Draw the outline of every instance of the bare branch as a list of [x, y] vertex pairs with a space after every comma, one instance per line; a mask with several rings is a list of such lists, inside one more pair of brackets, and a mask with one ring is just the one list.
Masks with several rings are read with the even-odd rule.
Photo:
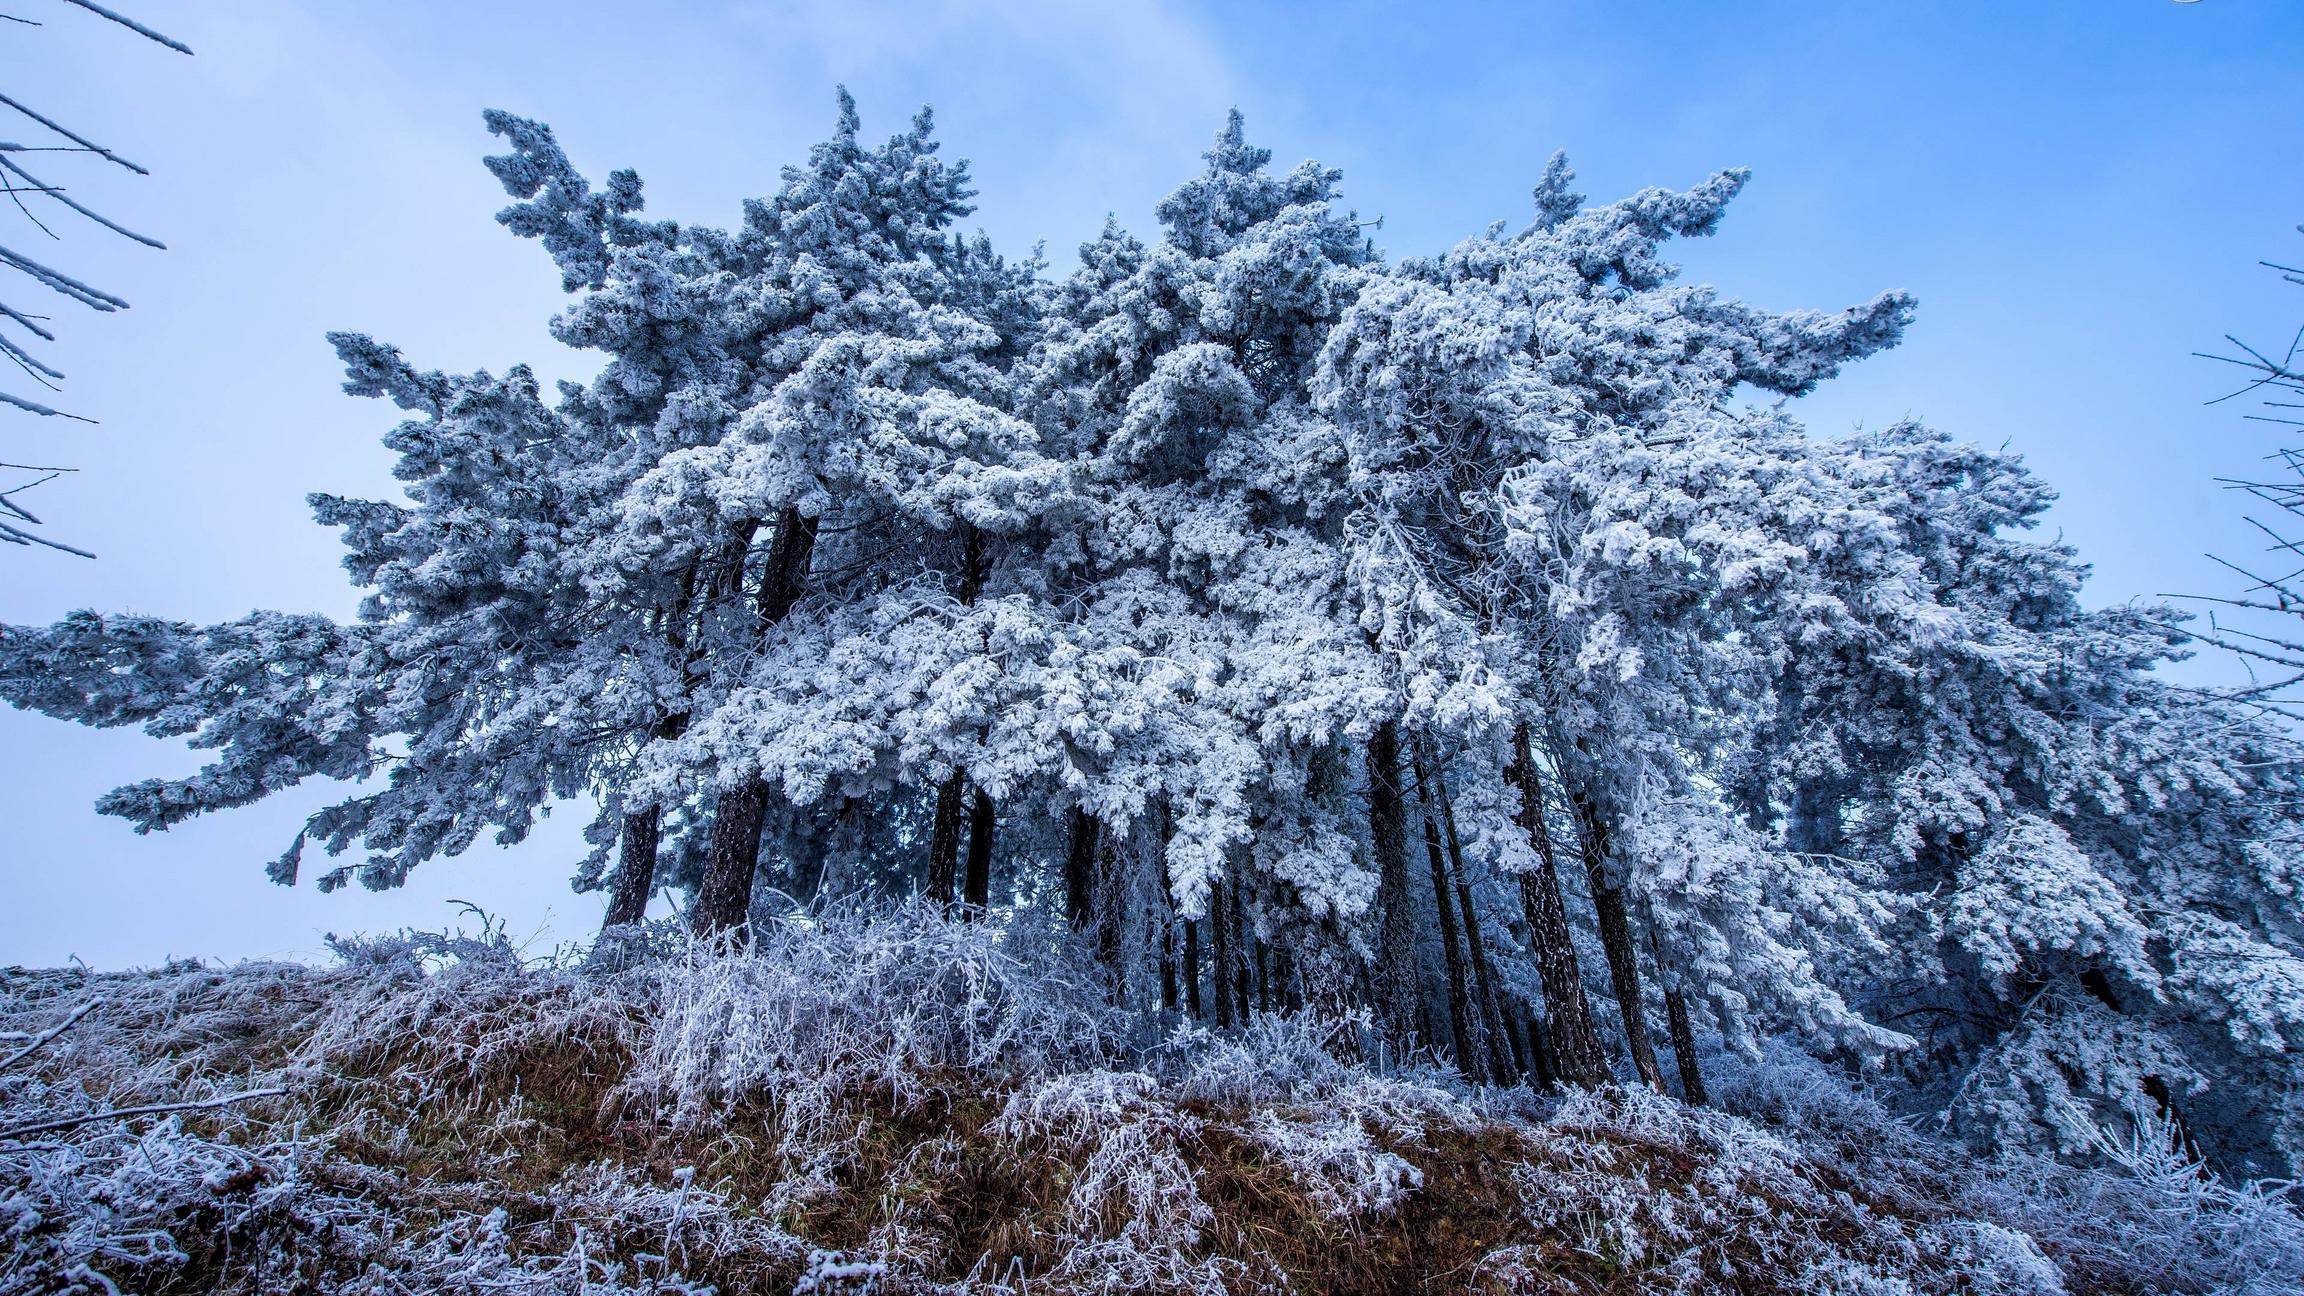
[[0, 157], [0, 168], [12, 173], [31, 184], [40, 187], [37, 191], [46, 193], [52, 198], [78, 213], [115, 233], [146, 246], [165, 251], [165, 243], [126, 228], [69, 198], [61, 187], [48, 186], [25, 170], [4, 157]]
[[0, 262], [31, 276], [62, 295], [74, 298], [96, 310], [111, 311], [130, 307], [126, 301], [76, 280], [5, 247], [0, 247]]
[[14, 1140], [29, 1135], [69, 1129], [107, 1119], [126, 1119], [149, 1115], [212, 1109], [259, 1098], [285, 1096], [287, 1089], [269, 1088], [242, 1092], [205, 1100], [105, 1110], [76, 1116], [0, 1129], [0, 1139]]
[[37, 415], [64, 418], [94, 425], [96, 420], [64, 412], [0, 391], [0, 403], [4, 403]]
[[108, 20], [123, 26], [155, 42], [187, 55], [195, 53], [189, 47], [150, 28], [90, 0], [64, 0]]
[[29, 546], [40, 546], [91, 559], [97, 556], [93, 552], [25, 531], [8, 523], [0, 522], [0, 542]]
[[83, 137], [4, 94], [0, 94], [0, 105], [13, 109], [90, 151], [130, 170], [140, 175], [150, 175], [148, 170]]
[[0, 315], [13, 320], [43, 340], [55, 341], [55, 335], [34, 321], [49, 319], [49, 317], [28, 315], [15, 310], [0, 302]]
[[75, 1010], [57, 1025], [31, 1038], [29, 1043], [4, 1059], [0, 1059], [0, 1071], [5, 1071], [21, 1062], [62, 1034], [103, 1001], [92, 998]]

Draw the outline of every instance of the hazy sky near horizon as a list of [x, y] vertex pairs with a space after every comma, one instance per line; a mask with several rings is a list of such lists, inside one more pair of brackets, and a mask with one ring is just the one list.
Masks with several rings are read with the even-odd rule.
[[[63, 217], [55, 245], [9, 213], [1, 241], [129, 298], [135, 309], [104, 318], [55, 302], [63, 342], [45, 356], [72, 376], [57, 405], [101, 420], [95, 428], [0, 413], [0, 460], [81, 466], [25, 501], [101, 560], [0, 549], [0, 622], [44, 623], [80, 606], [216, 621], [259, 607], [349, 615], [357, 603], [305, 493], [389, 494], [388, 406], [341, 396], [326, 329], [371, 331], [427, 366], [585, 377], [598, 359], [558, 348], [544, 327], [563, 299], [546, 255], [492, 223], [505, 196], [481, 166], [486, 106], [546, 119], [587, 172], [638, 168], [654, 214], [723, 225], [832, 126], [836, 82], [854, 91], [872, 136], [932, 103], [948, 155], [974, 161], [979, 225], [1013, 255], [1045, 240], [1057, 274], [1111, 212], [1138, 234], [1235, 104], [1280, 166], [1311, 156], [1344, 169], [1346, 193], [1390, 255], [1438, 252], [1496, 220], [1521, 221], [1546, 156], [1566, 148], [1594, 201], [1748, 165], [1755, 177], [1715, 239], [1681, 245], [1691, 276], [1769, 308], [1837, 308], [1900, 287], [1921, 302], [1909, 340], [1796, 405], [1819, 434], [1911, 417], [2021, 452], [2063, 495], [2050, 520], [2096, 566], [2095, 602], [2234, 588], [2206, 553], [2245, 558], [2255, 547], [2219, 477], [2245, 474], [2277, 440], [2231, 407], [2205, 408], [2232, 377], [2191, 356], [2226, 334], [2284, 346], [2304, 298], [2255, 262], [2304, 257], [2304, 174], [2281, 146], [2293, 112], [2304, 8], [2265, 0], [1852, 4], [1566, 0], [1512, 4], [1061, 4], [1038, 0], [608, 3], [604, 0], [407, 0], [387, 6], [269, 0], [115, 0], [198, 51], [185, 59], [54, 0], [20, 0], [8, 10], [47, 25], [0, 29], [8, 93], [151, 168], [145, 179], [58, 154], [33, 168], [171, 247], [150, 253]], [[587, 934], [603, 902], [567, 888], [589, 807], [568, 807], [526, 844], [428, 863], [397, 893], [275, 888], [261, 874], [307, 814], [344, 791], [319, 785], [143, 838], [90, 808], [99, 793], [133, 779], [189, 771], [197, 755], [132, 730], [100, 733], [0, 708], [0, 964], [126, 966], [175, 957], [313, 956], [325, 933], [453, 923], [451, 899], [472, 900], [543, 943]], [[19, 119], [0, 137], [31, 143], [38, 127]]]

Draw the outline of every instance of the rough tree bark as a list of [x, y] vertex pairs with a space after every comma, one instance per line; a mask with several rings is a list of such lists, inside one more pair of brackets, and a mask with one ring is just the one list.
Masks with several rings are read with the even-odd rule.
[[1179, 993], [1175, 925], [1172, 907], [1162, 913], [1159, 940], [1160, 954], [1161, 1008], [1172, 1013], [1178, 1007]]
[[957, 897], [965, 784], [964, 775], [955, 770], [939, 788], [931, 831], [927, 875], [927, 895], [941, 910], [948, 913]]
[[1437, 805], [1473, 973], [1476, 1002], [1485, 1027], [1491, 1056], [1493, 1081], [1501, 1085], [1511, 1085], [1525, 1069], [1518, 1042], [1506, 1028], [1486, 954], [1477, 912], [1464, 865], [1462, 847], [1445, 778], [1435, 752], [1427, 739], [1422, 750], [1420, 776], [1427, 771], [1431, 777], [1430, 801]]
[[1685, 1101], [1692, 1106], [1708, 1106], [1708, 1093], [1695, 1052], [1692, 1019], [1681, 983], [1681, 967], [1668, 957], [1651, 913], [1644, 925], [1666, 1008], [1668, 1032]]
[[[602, 929], [641, 922], [655, 887], [662, 826], [661, 807], [653, 806], [623, 816], [619, 865]], [[680, 591], [658, 626], [675, 658], [681, 661], [683, 691], [694, 688], [696, 660], [688, 636], [688, 619], [694, 603], [700, 562], [692, 558], [684, 572]], [[652, 733], [659, 742], [677, 739], [684, 731], [689, 717], [684, 713], [662, 717]]]
[[[692, 912], [692, 926], [700, 935], [731, 931], [739, 942], [745, 940], [762, 832], [772, 789], [757, 773], [738, 786], [720, 795], [705, 872]], [[787, 505], [777, 519], [756, 602], [755, 634], [762, 636], [787, 616], [803, 594], [819, 522]]]
[[1570, 794], [1570, 804], [1578, 825], [1581, 851], [1602, 943], [1625, 1032], [1627, 1048], [1643, 1081], [1659, 1093], [1667, 1092], [1646, 1022], [1642, 979], [1625, 902], [1607, 867], [1613, 841], [1605, 816], [1591, 798], [1579, 791]]
[[1193, 1020], [1198, 1021], [1204, 1018], [1201, 985], [1200, 921], [1187, 919], [1184, 924], [1183, 982], [1186, 1008]]
[[644, 916], [648, 901], [653, 892], [660, 833], [661, 809], [652, 805], [645, 810], [625, 815], [622, 821], [619, 864], [610, 899], [603, 921], [603, 928], [640, 922]]
[[1395, 1045], [1405, 1048], [1417, 1037], [1422, 1016], [1411, 887], [1407, 852], [1405, 803], [1400, 780], [1400, 747], [1396, 723], [1388, 720], [1377, 726], [1368, 743], [1366, 761], [1372, 851], [1379, 875], [1379, 899], [1383, 909], [1377, 954], [1377, 1007], [1384, 1026]]
[[1122, 947], [1126, 917], [1119, 853], [1120, 846], [1109, 833], [1099, 834], [1095, 860], [1095, 878], [1100, 900], [1095, 907], [1096, 954], [1099, 964], [1105, 969], [1114, 1002], [1124, 1006], [1128, 1001], [1130, 987]]
[[1447, 984], [1446, 989], [1452, 1040], [1459, 1072], [1470, 1081], [1488, 1073], [1490, 1065], [1479, 1030], [1475, 1027], [1466, 958], [1460, 943], [1460, 931], [1435, 810], [1430, 797], [1427, 774], [1420, 752], [1413, 757], [1422, 833], [1428, 861], [1438, 926], [1443, 946]]
[[1537, 1088], [1548, 1091], [1556, 1088], [1563, 1082], [1554, 1061], [1555, 1055], [1549, 1045], [1544, 1025], [1532, 1011], [1519, 1011], [1514, 1014], [1525, 1040], [1527, 1055], [1526, 1070]]
[[980, 788], [976, 792], [970, 816], [970, 831], [963, 898], [965, 915], [971, 918], [981, 914], [989, 905], [989, 887], [996, 808], [988, 794]]
[[1243, 1026], [1248, 1025], [1254, 1004], [1254, 981], [1256, 938], [1248, 918], [1244, 886], [1236, 883], [1228, 892], [1233, 908], [1229, 924], [1233, 933], [1232, 952], [1234, 975], [1234, 1000], [1236, 1020]]
[[1667, 1013], [1668, 1027], [1685, 1102], [1692, 1106], [1708, 1106], [1708, 1094], [1695, 1052], [1691, 1018], [1682, 992], [1667, 980], [1663, 993]]
[[1077, 806], [1070, 814], [1068, 846], [1065, 867], [1065, 895], [1068, 924], [1073, 932], [1085, 932], [1089, 927], [1093, 914], [1094, 860], [1101, 829], [1097, 816]]
[[1208, 895], [1208, 919], [1210, 930], [1210, 989], [1214, 996], [1213, 1013], [1218, 1030], [1230, 1029], [1233, 1024], [1228, 967], [1230, 943], [1224, 882], [1219, 881], [1210, 883]]
[[1545, 816], [1545, 797], [1525, 723], [1515, 730], [1513, 763], [1506, 773], [1522, 794], [1521, 824], [1536, 850], [1539, 867], [1520, 876], [1521, 897], [1530, 933], [1530, 942], [1545, 1000], [1550, 1061], [1563, 1082], [1586, 1087], [1605, 1085], [1610, 1078], [1584, 995], [1557, 874], [1554, 848]]

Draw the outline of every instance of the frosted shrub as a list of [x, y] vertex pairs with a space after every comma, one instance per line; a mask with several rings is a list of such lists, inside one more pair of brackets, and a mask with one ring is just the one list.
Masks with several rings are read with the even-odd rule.
[[1318, 1105], [1406, 1132], [1420, 1127], [1421, 1120], [1434, 1113], [1461, 1124], [1471, 1122], [1474, 1112], [1454, 1089], [1460, 1082], [1453, 1073], [1435, 1068], [1401, 1068], [1383, 1076], [1342, 1060], [1337, 1054], [1361, 1021], [1355, 1018], [1325, 1020], [1313, 1013], [1259, 1014], [1242, 1030], [1223, 1036], [1191, 1022], [1179, 1025], [1149, 1059], [1180, 1098], [1233, 1105]]
[[2092, 1139], [2092, 1166], [2077, 1168], [2021, 1150], [1979, 1160], [1894, 1118], [1874, 1100], [1820, 1063], [1786, 1048], [1754, 1061], [1719, 1058], [1714, 1093], [1727, 1106], [1777, 1128], [1877, 1198], [1950, 1204], [1971, 1220], [1932, 1224], [1918, 1239], [1943, 1253], [1945, 1265], [1974, 1275], [1981, 1291], [1990, 1272], [2013, 1284], [2051, 1257], [2068, 1271], [2104, 1282], [2180, 1291], [2270, 1293], [2296, 1290], [2304, 1267], [2304, 1224], [2289, 1186], [2277, 1183], [2232, 1186], [2181, 1155], [2172, 1129], [2146, 1112], [2134, 1118], [2127, 1132], [2115, 1134], [2068, 1114]]
[[1042, 973], [1004, 952], [987, 926], [944, 921], [919, 907], [878, 913], [839, 909], [764, 924], [749, 951], [735, 951], [701, 941], [644, 969], [654, 1009], [654, 1029], [626, 1084], [631, 1095], [655, 1100], [683, 1120], [700, 1119], [714, 1106], [750, 1099], [772, 1100], [787, 1119], [801, 1124], [829, 1118], [842, 1098], [869, 1091], [885, 1094], [902, 1107], [919, 1101], [940, 1072], [984, 1079], [1031, 1075], [1072, 1066], [1094, 1065], [1117, 1049], [1118, 1019], [1093, 986]]
[[1354, 1074], [1334, 1055], [1339, 1041], [1353, 1028], [1350, 1022], [1324, 1021], [1311, 1014], [1259, 1014], [1239, 1032], [1222, 1035], [1192, 1021], [1181, 1022], [1155, 1052], [1153, 1061], [1181, 1097], [1226, 1103], [1304, 1100], [1332, 1091]]
[[1890, 1296], [1952, 1289], [2043, 1296], [2064, 1290], [2059, 1272], [2031, 1237], [1991, 1220], [1932, 1220], [1915, 1227], [1870, 1205], [1870, 1184], [1836, 1175], [1831, 1165], [1795, 1142], [1728, 1113], [1690, 1109], [1643, 1089], [1573, 1095], [1540, 1134], [1535, 1155], [1512, 1171], [1530, 1222], [1589, 1256], [1632, 1274], [1641, 1292], [1705, 1291], [1714, 1274], [1740, 1273], [1774, 1287], [1860, 1296]]
[[192, 1134], [171, 1121], [137, 1134], [114, 1125], [56, 1143], [0, 1149], [0, 1235], [7, 1239], [8, 1260], [0, 1263], [0, 1294], [106, 1290], [111, 1284], [158, 1284], [195, 1261], [195, 1250], [219, 1246], [241, 1247], [257, 1270], [283, 1271], [294, 1263], [286, 1251], [320, 1245], [314, 1234], [338, 1212], [316, 1207], [304, 1175], [315, 1150], [307, 1145], [261, 1143], [245, 1147]]
[[1198, 1135], [1201, 1123], [1169, 1103], [1151, 1076], [1135, 1072], [1096, 1071], [1039, 1079], [1015, 1093], [987, 1131], [1028, 1157], [1048, 1159], [1069, 1167], [1071, 1178], [1062, 1213], [1065, 1257], [1050, 1278], [1068, 1290], [1121, 1293], [1149, 1291], [1224, 1292], [1223, 1272], [1237, 1266], [1222, 1259], [1192, 1259], [1214, 1214], [1202, 1197], [1184, 1146]]
[[343, 964], [325, 1009], [296, 1056], [316, 1074], [393, 1071], [408, 1080], [512, 1089], [524, 1062], [540, 1051], [567, 1050], [619, 1060], [637, 1046], [643, 1004], [627, 983], [591, 974], [558, 959], [524, 960], [504, 942], [404, 932], [395, 938], [332, 941]]
[[1387, 1215], [1425, 1182], [1423, 1172], [1402, 1157], [1378, 1146], [1361, 1120], [1352, 1116], [1294, 1119], [1267, 1110], [1255, 1114], [1243, 1127], [1243, 1133], [1282, 1166], [1323, 1214], [1340, 1220]]
[[2033, 1235], [2077, 1273], [2118, 1282], [2160, 1284], [2171, 1290], [2271, 1296], [2304, 1290], [2304, 1219], [2290, 1184], [2228, 1184], [2180, 1155], [2167, 1124], [2144, 1115], [2125, 1136], [2098, 1132], [2104, 1165], [2074, 1171], [2045, 1158], [2010, 1156], [1976, 1177], [1961, 1206]]
[[677, 1168], [668, 1176], [652, 1177], [643, 1169], [611, 1162], [577, 1167], [549, 1193], [556, 1221], [602, 1239], [615, 1239], [621, 1251], [665, 1276], [694, 1271], [704, 1266], [720, 1271], [795, 1263], [809, 1250], [802, 1241], [732, 1199], [722, 1186], [698, 1184], [694, 1167]]

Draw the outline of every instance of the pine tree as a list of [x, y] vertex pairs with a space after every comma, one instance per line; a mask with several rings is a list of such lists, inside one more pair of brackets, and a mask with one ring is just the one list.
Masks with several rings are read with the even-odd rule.
[[1144, 242], [1108, 226], [1059, 280], [951, 228], [969, 212], [966, 169], [940, 161], [927, 114], [875, 147], [844, 94], [835, 131], [730, 230], [642, 220], [639, 179], [618, 171], [595, 189], [542, 125], [492, 113], [507, 226], [552, 254], [571, 298], [554, 335], [606, 358], [594, 379], [545, 395], [528, 370], [449, 376], [356, 333], [334, 335], [354, 394], [389, 399], [409, 416], [387, 434], [404, 500], [313, 499], [368, 599], [354, 622], [262, 612], [214, 627], [82, 612], [46, 629], [0, 627], [0, 697], [58, 717], [185, 737], [216, 754], [195, 776], [123, 787], [102, 804], [150, 831], [323, 775], [362, 785], [312, 818], [273, 874], [292, 881], [306, 839], [365, 857], [321, 879], [393, 886], [423, 859], [525, 834], [557, 800], [598, 803], [577, 885], [609, 888], [608, 923], [639, 922], [659, 888], [686, 888], [697, 933], [741, 943], [770, 891], [799, 904], [924, 894], [962, 919], [1081, 949], [1113, 1004], [1146, 1025], [1251, 1028], [1280, 1011], [1376, 1023], [1335, 1046], [1451, 1059], [1468, 1082], [1606, 1085], [1613, 1042], [1640, 1083], [1665, 1089], [1661, 1032], [1688, 1102], [1706, 1102], [1706, 1050], [1792, 1046], [1892, 1075], [1899, 1100], [1982, 1141], [2087, 1156], [2104, 1124], [2140, 1112], [2214, 1165], [2259, 1175], [2304, 1165], [2304, 872], [2295, 865], [2304, 750], [2258, 700], [2185, 691], [2154, 673], [2186, 646], [2165, 608], [2086, 609], [2075, 554], [2027, 536], [2052, 496], [2014, 460], [1914, 426], [1821, 439], [1748, 394], [1798, 394], [1899, 337], [1911, 305], [1896, 293], [1837, 314], [1762, 312], [1678, 281], [1664, 244], [1713, 231], [1742, 173], [1588, 208], [1556, 158], [1519, 233], [1497, 227], [1437, 258], [1382, 262], [1323, 166], [1275, 172], [1234, 113]]

